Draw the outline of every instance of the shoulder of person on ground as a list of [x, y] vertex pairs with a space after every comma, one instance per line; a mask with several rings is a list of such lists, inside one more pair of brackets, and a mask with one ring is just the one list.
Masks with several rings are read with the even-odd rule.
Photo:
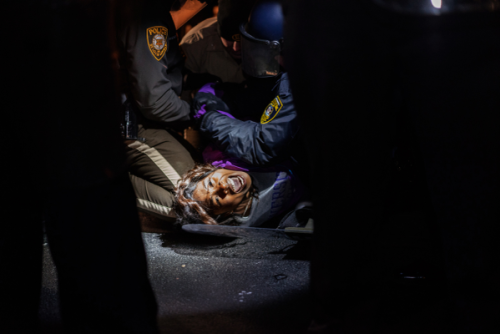
[[181, 46], [190, 45], [197, 43], [210, 37], [215, 36], [218, 40], [219, 36], [217, 30], [217, 18], [213, 17], [205, 20], [201, 22], [191, 29], [182, 39], [180, 43]]

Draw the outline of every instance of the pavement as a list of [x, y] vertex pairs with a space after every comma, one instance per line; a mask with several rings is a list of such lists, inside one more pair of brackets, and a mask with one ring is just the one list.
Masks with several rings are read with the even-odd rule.
[[[148, 261], [149, 276], [159, 307], [158, 320], [161, 333], [218, 334], [230, 333], [253, 334], [305, 333], [311, 319], [311, 303], [308, 290], [309, 286], [310, 242], [270, 238], [264, 239], [223, 238], [172, 231], [168, 233], [142, 232]], [[412, 212], [390, 216], [377, 237], [379, 255], [363, 274], [365, 288], [353, 304], [346, 308], [346, 325], [350, 333], [441, 333], [450, 332], [450, 318], [442, 284], [439, 279], [439, 257], [432, 249], [430, 239], [431, 234], [421, 213]], [[48, 245], [44, 245], [42, 293], [40, 311], [42, 333], [62, 333], [58, 304], [56, 271], [49, 252]], [[143, 225], [143, 230], [155, 231], [155, 227]]]
[[[304, 333], [310, 321], [310, 302], [308, 293], [309, 277], [309, 243], [283, 239], [263, 239], [251, 240], [202, 236], [184, 233], [146, 233], [142, 233], [147, 255], [150, 280], [159, 306], [158, 319], [161, 333], [219, 333]], [[40, 311], [41, 330], [46, 333], [57, 333], [62, 331], [58, 305], [56, 271], [50, 255], [48, 245], [44, 244], [42, 293]]]

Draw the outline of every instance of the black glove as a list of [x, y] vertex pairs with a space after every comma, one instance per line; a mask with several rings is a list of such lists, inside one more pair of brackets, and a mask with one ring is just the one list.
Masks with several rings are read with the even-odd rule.
[[[212, 94], [203, 92], [198, 92], [195, 96], [191, 105], [191, 109], [192, 117], [200, 123], [202, 118], [207, 112], [217, 110], [229, 112], [230, 110], [226, 103], [219, 98]], [[204, 111], [200, 109], [205, 105]]]
[[215, 82], [220, 82], [221, 80], [220, 78], [214, 75], [207, 73], [193, 73], [189, 71], [186, 71], [186, 75], [185, 80], [183, 87], [184, 90], [196, 90], [200, 88], [204, 85], [208, 83]]

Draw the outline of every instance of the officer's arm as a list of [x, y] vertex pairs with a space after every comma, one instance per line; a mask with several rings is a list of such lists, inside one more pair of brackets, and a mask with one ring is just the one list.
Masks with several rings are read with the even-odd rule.
[[[181, 67], [180, 69], [181, 61], [174, 62], [168, 70], [165, 64], [164, 57], [180, 57], [180, 55], [171, 54], [167, 51], [158, 61], [153, 55], [149, 48], [146, 33], [148, 27], [147, 23], [139, 24], [134, 23], [125, 29], [121, 34], [120, 38], [123, 49], [123, 55], [122, 64], [125, 68], [130, 91], [133, 99], [144, 117], [156, 121], [165, 122], [189, 120], [189, 106], [186, 102], [179, 99], [177, 94], [181, 91], [175, 92], [173, 87], [179, 88], [182, 80]], [[167, 48], [175, 48], [174, 43], [177, 43], [175, 35], [170, 34]]]
[[237, 119], [233, 119], [225, 115], [215, 111], [208, 112], [203, 118], [200, 127], [200, 131], [209, 137], [217, 145], [220, 150], [245, 162], [254, 166], [267, 166], [273, 164], [278, 160], [287, 158], [285, 155], [288, 151], [289, 145], [297, 134], [299, 128], [295, 111], [292, 105], [282, 107], [278, 116], [270, 122], [265, 124], [249, 121], [242, 121]]
[[[161, 122], [184, 121], [189, 120], [189, 107], [188, 103], [180, 99], [172, 88], [172, 83], [170, 79], [167, 75], [167, 70], [162, 63], [158, 62], [150, 55], [149, 55], [152, 60], [147, 57], [139, 64], [132, 64], [131, 72], [133, 76], [131, 88], [132, 94], [142, 115], [148, 119]], [[182, 75], [171, 78], [175, 79], [182, 80]]]

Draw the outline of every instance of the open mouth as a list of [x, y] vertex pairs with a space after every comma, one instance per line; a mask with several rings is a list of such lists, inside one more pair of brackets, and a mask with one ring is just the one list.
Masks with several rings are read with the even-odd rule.
[[234, 193], [238, 193], [242, 191], [245, 185], [245, 180], [240, 176], [229, 176], [227, 181], [229, 185]]

